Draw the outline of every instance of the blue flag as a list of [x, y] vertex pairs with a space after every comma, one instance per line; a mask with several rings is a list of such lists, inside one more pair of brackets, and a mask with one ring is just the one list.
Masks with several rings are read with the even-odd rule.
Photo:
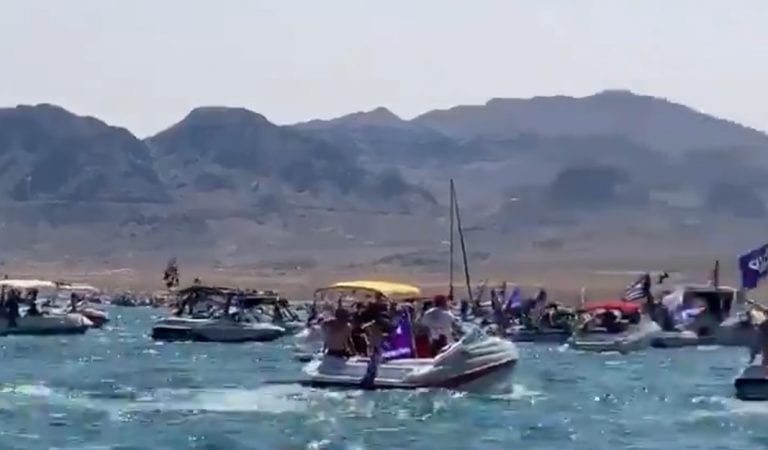
[[741, 273], [742, 283], [742, 288], [747, 289], [752, 289], [756, 288], [760, 280], [764, 278], [768, 273], [768, 243], [745, 254], [739, 257], [739, 268]]
[[676, 323], [686, 325], [691, 323], [698, 315], [704, 311], [704, 308], [700, 307], [692, 307], [694, 308], [682, 309], [677, 311], [674, 318]]
[[411, 328], [411, 323], [409, 315], [407, 312], [403, 312], [394, 331], [390, 333], [386, 341], [379, 347], [375, 348], [373, 353], [370, 357], [365, 373], [361, 381], [361, 387], [364, 389], [374, 389], [379, 366], [382, 363], [391, 360], [409, 358], [413, 357], [415, 353], [413, 347], [413, 334]]
[[397, 324], [396, 328], [389, 336], [387, 340], [383, 343], [382, 359], [385, 361], [399, 359], [410, 358], [414, 356], [413, 341], [413, 334], [411, 328], [411, 322], [408, 312], [403, 312]]
[[521, 306], [523, 302], [522, 293], [519, 287], [515, 286], [510, 296], [506, 301], [504, 309], [509, 310], [513, 308]]

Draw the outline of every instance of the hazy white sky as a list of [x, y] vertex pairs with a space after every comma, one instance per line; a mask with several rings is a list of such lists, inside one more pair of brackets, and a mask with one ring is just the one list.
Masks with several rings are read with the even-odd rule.
[[262, 113], [277, 124], [330, 117], [383, 105], [408, 118], [430, 109], [469, 103], [483, 103], [491, 97], [525, 97], [556, 94], [586, 95], [608, 88], [625, 88], [670, 99], [768, 131], [768, 0], [279, 0], [269, 1], [247, 0], [0, 0], [0, 106], [45, 102], [59, 104], [79, 114], [93, 115], [144, 136], [171, 125], [197, 105], [243, 106]]

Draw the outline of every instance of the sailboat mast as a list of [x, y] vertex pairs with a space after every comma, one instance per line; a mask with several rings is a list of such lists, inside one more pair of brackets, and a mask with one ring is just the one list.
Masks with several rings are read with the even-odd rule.
[[451, 191], [454, 202], [454, 207], [456, 218], [456, 222], [458, 230], [460, 241], [464, 266], [464, 272], [469, 302], [473, 300], [470, 277], [465, 243], [458, 202], [454, 184], [451, 179]]
[[455, 213], [454, 204], [454, 197], [453, 178], [450, 181], [450, 244], [449, 253], [450, 251], [449, 260], [449, 298], [453, 300], [454, 292], [454, 226], [454, 217]]

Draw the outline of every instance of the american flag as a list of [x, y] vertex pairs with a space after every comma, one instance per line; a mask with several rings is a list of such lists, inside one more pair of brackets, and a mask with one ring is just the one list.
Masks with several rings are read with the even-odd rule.
[[646, 299], [650, 296], [650, 276], [647, 272], [627, 287], [624, 293], [623, 298], [624, 301], [634, 301]]

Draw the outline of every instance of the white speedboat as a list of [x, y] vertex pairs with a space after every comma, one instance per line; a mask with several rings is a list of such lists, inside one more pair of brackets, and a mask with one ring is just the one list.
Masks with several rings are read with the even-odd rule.
[[262, 342], [275, 340], [286, 334], [284, 328], [268, 323], [261, 323], [239, 322], [224, 318], [196, 318], [174, 317], [159, 320], [152, 328], [152, 338], [156, 340], [169, 341], [227, 342]]
[[602, 331], [594, 331], [589, 333], [572, 336], [568, 342], [570, 347], [579, 350], [597, 352], [615, 352], [626, 353], [645, 349], [650, 347], [653, 338], [657, 336], [662, 328], [652, 320], [643, 318], [639, 324], [633, 325], [626, 331], [618, 333], [610, 333]]
[[[518, 360], [518, 351], [513, 343], [499, 338], [486, 336], [477, 330], [459, 341], [434, 358], [406, 359], [397, 359], [379, 364], [373, 385], [373, 389], [384, 389], [388, 388], [411, 389], [429, 387], [443, 387], [452, 388], [493, 376], [506, 375], [514, 366]], [[369, 358], [355, 357], [348, 359], [327, 355], [323, 355], [305, 365], [303, 371], [306, 377], [300, 384], [317, 387], [336, 387], [359, 388], [369, 365]]]
[[[635, 303], [615, 301], [597, 302], [590, 304], [583, 310], [582, 315], [587, 318], [586, 323], [568, 339], [568, 344], [572, 349], [595, 352], [619, 352], [623, 353], [645, 349], [650, 346], [652, 341], [662, 330], [658, 324], [641, 312], [641, 308]], [[621, 320], [623, 330], [618, 331], [610, 329], [606, 324], [605, 319], [609, 313], [626, 318]]]
[[81, 334], [94, 325], [87, 318], [79, 314], [68, 314], [64, 315], [35, 315], [31, 316], [27, 315], [20, 317], [16, 320], [16, 326], [10, 326], [7, 318], [0, 319], [0, 336], [17, 335], [52, 335], [75, 334]]
[[72, 295], [77, 295], [80, 301], [76, 305], [76, 311], [89, 319], [93, 324], [93, 328], [100, 328], [110, 321], [108, 314], [102, 309], [95, 307], [88, 299], [90, 296], [92, 298], [101, 292], [96, 287], [82, 283], [68, 283], [58, 282], [59, 298], [59, 304], [69, 302], [71, 307]]
[[757, 364], [747, 366], [735, 380], [734, 383], [736, 397], [741, 400], [753, 400], [764, 401], [768, 400], [768, 367]]
[[66, 316], [72, 314], [78, 314], [88, 319], [92, 328], [100, 328], [110, 321], [106, 311], [91, 307], [81, 307], [79, 306], [75, 313], [68, 312], [68, 308], [62, 307], [48, 308], [42, 307], [41, 309], [51, 316]]

